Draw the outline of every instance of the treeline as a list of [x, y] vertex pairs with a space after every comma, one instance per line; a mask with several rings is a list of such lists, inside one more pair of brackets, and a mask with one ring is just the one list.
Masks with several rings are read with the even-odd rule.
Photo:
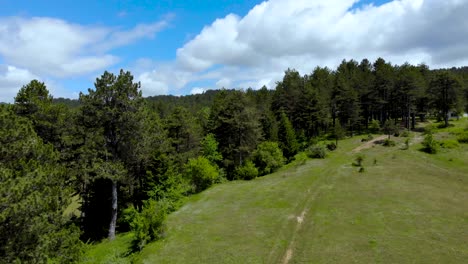
[[[34, 80], [20, 89], [13, 105], [0, 105], [0, 169], [1, 175], [0, 196], [0, 258], [7, 263], [56, 261], [71, 262], [79, 259], [82, 241], [96, 241], [105, 237], [114, 239], [116, 232], [132, 230], [135, 234], [134, 249], [139, 250], [148, 242], [164, 235], [163, 224], [166, 215], [179, 207], [186, 196], [202, 191], [215, 183], [237, 179], [250, 179], [273, 172], [294, 158], [300, 152], [306, 150], [314, 156], [322, 157], [321, 149], [314, 146], [321, 139], [331, 139], [335, 142], [347, 134], [366, 133], [371, 129], [392, 125], [412, 129], [418, 120], [423, 120], [429, 116], [444, 120], [447, 126], [449, 114], [461, 114], [468, 109], [468, 68], [457, 68], [446, 70], [431, 70], [425, 65], [393, 65], [379, 58], [373, 64], [368, 61], [344, 61], [334, 70], [318, 67], [310, 74], [302, 76], [296, 71], [288, 69], [275, 90], [261, 89], [207, 91], [203, 94], [182, 97], [164, 96], [142, 98], [140, 84], [135, 82], [130, 72], [121, 71], [117, 76], [106, 71], [95, 83], [95, 88], [81, 94], [78, 102], [64, 99], [54, 100], [43, 83]], [[80, 202], [79, 215], [64, 213], [72, 198]], [[329, 149], [335, 148], [337, 143], [329, 143]]]

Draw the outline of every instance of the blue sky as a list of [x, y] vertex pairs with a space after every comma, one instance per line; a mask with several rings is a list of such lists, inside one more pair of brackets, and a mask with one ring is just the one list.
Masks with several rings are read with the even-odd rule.
[[[225, 88], [259, 88], [264, 85], [274, 89], [275, 82], [281, 79], [282, 72], [289, 67], [298, 69], [302, 74], [309, 73], [316, 65], [334, 67], [344, 58], [360, 60], [364, 58], [375, 59], [381, 56], [395, 63], [427, 63], [431, 66], [465, 65], [467, 54], [465, 46], [467, 30], [464, 12], [468, 10], [468, 0], [407, 0], [395, 1], [349, 0], [243, 1], [225, 0], [173, 1], [22, 1], [0, 0], [0, 101], [11, 101], [19, 88], [33, 78], [44, 81], [54, 97], [77, 97], [79, 92], [92, 88], [95, 78], [107, 70], [117, 73], [120, 68], [131, 71], [137, 81], [141, 81], [144, 95], [171, 94], [179, 95], [202, 92], [208, 89]], [[455, 27], [447, 32], [443, 27]], [[439, 21], [432, 26], [431, 20]]]

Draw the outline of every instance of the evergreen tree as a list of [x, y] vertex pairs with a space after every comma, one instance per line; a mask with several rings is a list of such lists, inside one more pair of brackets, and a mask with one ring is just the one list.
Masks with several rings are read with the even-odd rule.
[[38, 136], [42, 138], [45, 143], [51, 143], [54, 147], [59, 148], [61, 147], [61, 135], [65, 120], [66, 107], [60, 105], [52, 104], [52, 97], [47, 89], [45, 84], [36, 80], [32, 80], [31, 82], [21, 88], [15, 98], [15, 102], [14, 107], [17, 114], [28, 118], [32, 122], [34, 129]]
[[[142, 124], [139, 112], [142, 108], [142, 98], [139, 83], [133, 83], [133, 77], [130, 72], [125, 72], [121, 70], [118, 76], [106, 71], [101, 77], [96, 79], [95, 90], [89, 89], [87, 95], [81, 93], [80, 97], [83, 125], [89, 134], [96, 136], [90, 140], [95, 147], [96, 156], [90, 160], [93, 175], [100, 182], [95, 182], [101, 193], [95, 194], [110, 198], [110, 215], [106, 217], [109, 221], [108, 234], [109, 239], [114, 239], [117, 221], [118, 203], [118, 183], [127, 183], [132, 181], [127, 177], [133, 154], [138, 150], [135, 149], [142, 133]], [[88, 198], [85, 193], [84, 199]]]
[[292, 158], [297, 153], [299, 149], [299, 145], [297, 141], [295, 132], [290, 121], [285, 113], [281, 113], [279, 125], [279, 135], [278, 133], [280, 147], [283, 151], [284, 155], [288, 160]]
[[68, 223], [70, 221], [62, 214], [70, 202], [71, 192], [66, 183], [66, 175], [64, 169], [59, 163], [59, 155], [50, 144], [44, 144], [34, 131], [30, 121], [17, 116], [11, 111], [0, 105], [0, 230], [0, 263], [44, 263], [51, 261], [66, 263], [77, 261], [80, 256], [79, 230]]
[[244, 160], [248, 158], [256, 147], [261, 136], [260, 125], [258, 120], [258, 116], [253, 105], [242, 91], [228, 91], [224, 90], [215, 97], [210, 117], [210, 122], [211, 132], [215, 135], [218, 142], [220, 151], [224, 159], [225, 167], [232, 169], [236, 166], [243, 164]]
[[431, 103], [434, 109], [438, 110], [444, 121], [446, 128], [449, 124], [448, 120], [450, 111], [455, 111], [460, 108], [461, 104], [461, 92], [462, 87], [461, 83], [454, 75], [447, 71], [441, 71], [431, 80], [429, 88], [429, 92], [431, 96]]

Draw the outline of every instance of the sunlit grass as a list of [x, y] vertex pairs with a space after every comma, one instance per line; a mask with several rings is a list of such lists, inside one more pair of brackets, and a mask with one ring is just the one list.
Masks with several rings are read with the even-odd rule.
[[[167, 235], [164, 239], [150, 244], [134, 259], [136, 263], [280, 263], [284, 261], [286, 252], [290, 253], [289, 263], [464, 263], [468, 257], [468, 153], [468, 143], [453, 149], [444, 149], [434, 156], [420, 151], [421, 145], [417, 140], [422, 135], [411, 132], [409, 149], [405, 150], [401, 147], [407, 138], [391, 138], [398, 143], [394, 148], [378, 145], [362, 150], [364, 173], [359, 173], [357, 167], [352, 166], [357, 154], [351, 151], [361, 144], [362, 136], [340, 141], [338, 150], [329, 153], [326, 159], [308, 160], [304, 165], [290, 166], [272, 174], [250, 181], [237, 181], [218, 185], [190, 198], [182, 208], [169, 216]], [[125, 256], [132, 236], [128, 234], [117, 238], [115, 242], [105, 242], [96, 246], [87, 254], [94, 263], [109, 263], [113, 256]], [[452, 140], [456, 137], [449, 131], [464, 127], [466, 120], [454, 122], [455, 127], [435, 130], [447, 140]], [[113, 258], [120, 261], [129, 261], [129, 258]]]

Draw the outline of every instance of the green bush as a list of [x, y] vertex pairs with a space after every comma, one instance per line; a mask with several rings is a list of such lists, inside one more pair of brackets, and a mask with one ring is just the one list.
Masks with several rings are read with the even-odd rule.
[[463, 143], [468, 143], [468, 132], [464, 132], [464, 133], [459, 134], [457, 138], [458, 142]]
[[432, 133], [430, 133], [426, 135], [422, 143], [423, 147], [423, 149], [422, 150], [428, 153], [433, 154], [437, 153], [439, 145], [439, 144], [433, 137]]
[[281, 150], [276, 142], [261, 142], [253, 154], [253, 160], [255, 164], [259, 170], [259, 175], [265, 175], [271, 173], [275, 171], [283, 165], [285, 161], [283, 154]]
[[193, 159], [189, 159], [189, 160], [185, 167], [185, 177], [191, 181], [192, 187], [192, 192], [196, 193], [202, 191], [206, 189], [216, 182], [219, 178], [219, 171], [216, 166], [212, 165], [208, 159], [204, 157], [200, 156], [200, 157]]
[[235, 169], [235, 179], [250, 180], [251, 180], [257, 177], [258, 175], [258, 169], [257, 169], [252, 161], [248, 161], [243, 164], [245, 165], [240, 166]]
[[355, 161], [352, 165], [355, 166], [360, 167], [362, 166], [362, 162], [364, 161], [365, 156], [361, 154], [360, 154], [356, 156]]
[[331, 142], [327, 144], [327, 149], [331, 151], [332, 151], [336, 150], [337, 146], [335, 143], [336, 142]]
[[380, 122], [377, 120], [372, 120], [370, 124], [369, 123], [369, 128], [372, 133], [378, 133], [381, 127], [380, 126]]
[[361, 139], [361, 142], [367, 142], [372, 140], [373, 138], [374, 137], [370, 134], [367, 134], [369, 135], [365, 138]]
[[310, 146], [307, 150], [306, 153], [309, 158], [315, 158], [324, 159], [326, 155], [326, 150], [324, 146], [320, 145], [312, 145], [314, 146]]
[[409, 137], [410, 136], [410, 132], [408, 130], [404, 130], [401, 134], [401, 137]]
[[408, 150], [409, 149], [409, 145], [410, 139], [408, 138], [406, 138], [404, 144], [405, 144], [403, 148], [403, 150]]
[[124, 217], [125, 221], [129, 224], [131, 230], [134, 234], [134, 238], [132, 242], [133, 250], [137, 251], [141, 251], [146, 244], [152, 241], [162, 238], [164, 235], [165, 226], [164, 223], [167, 213], [166, 212], [166, 206], [162, 202], [158, 202], [154, 200], [146, 200], [140, 212], [133, 206], [128, 208], [124, 210]]
[[300, 152], [294, 156], [294, 159], [292, 163], [291, 164], [296, 166], [303, 165], [305, 164], [308, 158], [306, 153], [304, 152]]
[[424, 135], [431, 134], [433, 133], [435, 129], [433, 125], [431, 124], [429, 124], [425, 126], [424, 129], [423, 133]]
[[383, 146], [390, 147], [392, 147], [396, 145], [395, 141], [389, 139], [385, 139], [383, 143]]
[[459, 142], [456, 140], [445, 140], [440, 142], [440, 146], [443, 148], [450, 149], [458, 148], [459, 146]]

